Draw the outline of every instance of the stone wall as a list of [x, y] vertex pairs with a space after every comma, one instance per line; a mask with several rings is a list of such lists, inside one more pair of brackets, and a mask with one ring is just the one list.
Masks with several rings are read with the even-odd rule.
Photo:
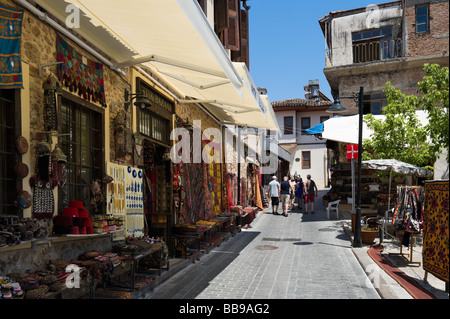
[[92, 237], [83, 239], [66, 237], [40, 240], [35, 243], [25, 242], [17, 246], [12, 246], [1, 249], [0, 258], [0, 274], [3, 275], [15, 272], [26, 273], [31, 273], [39, 270], [43, 270], [47, 268], [48, 261], [54, 259], [62, 259], [66, 261], [77, 259], [79, 255], [89, 251], [96, 250], [103, 252], [111, 251], [112, 245], [110, 235], [102, 235], [104, 236]]

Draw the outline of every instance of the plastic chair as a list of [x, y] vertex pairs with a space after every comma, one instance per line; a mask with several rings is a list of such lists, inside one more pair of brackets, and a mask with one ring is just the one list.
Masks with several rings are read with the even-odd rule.
[[335, 212], [336, 210], [336, 215], [339, 220], [339, 206], [340, 200], [335, 200], [337, 201], [329, 202], [329, 203], [326, 209], [327, 213], [327, 218], [330, 219], [330, 211], [334, 210]]

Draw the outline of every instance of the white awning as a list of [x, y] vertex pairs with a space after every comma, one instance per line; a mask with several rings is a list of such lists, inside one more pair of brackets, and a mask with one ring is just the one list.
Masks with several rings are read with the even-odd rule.
[[[358, 144], [359, 130], [359, 115], [350, 116], [334, 117], [323, 122], [324, 128], [321, 137], [324, 139], [340, 142], [352, 144]], [[363, 122], [362, 137], [364, 141], [364, 139], [371, 139], [371, 135], [373, 134], [373, 130], [368, 127], [364, 120]], [[421, 110], [417, 110], [416, 114], [418, 117], [420, 123], [424, 126], [428, 124], [427, 113]], [[374, 118], [378, 120], [384, 120], [386, 116], [382, 115], [374, 115]]]
[[80, 10], [80, 27], [74, 30], [112, 58], [115, 65], [118, 69], [135, 65], [147, 68], [178, 94], [181, 100], [196, 100], [204, 105], [215, 116], [224, 123], [241, 124], [259, 128], [278, 129], [275, 118], [261, 100], [248, 71], [240, 64], [233, 64], [197, 2], [193, 0], [35, 0], [35, 2], [64, 23], [75, 16], [73, 4]]

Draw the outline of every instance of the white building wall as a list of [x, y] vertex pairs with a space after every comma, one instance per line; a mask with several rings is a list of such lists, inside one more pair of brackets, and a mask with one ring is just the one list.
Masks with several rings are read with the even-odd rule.
[[[328, 183], [327, 162], [327, 149], [325, 144], [311, 144], [307, 145], [298, 145], [292, 153], [291, 168], [291, 175], [297, 174], [306, 182], [306, 177], [309, 173], [312, 179], [316, 182], [317, 187], [320, 189], [326, 188]], [[310, 151], [311, 157], [311, 169], [302, 169], [302, 151]]]
[[[294, 111], [277, 111], [276, 114], [277, 119], [279, 126], [280, 127], [282, 131], [279, 139], [279, 143], [282, 144], [292, 143], [296, 143], [296, 129], [298, 126], [296, 119], [296, 112]], [[293, 134], [285, 135], [284, 132], [284, 118], [290, 116], [294, 117], [293, 118]]]

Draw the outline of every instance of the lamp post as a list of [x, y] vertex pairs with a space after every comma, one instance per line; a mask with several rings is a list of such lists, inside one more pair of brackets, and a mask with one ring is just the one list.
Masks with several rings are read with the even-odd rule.
[[355, 99], [358, 103], [359, 125], [358, 140], [358, 162], [357, 166], [358, 174], [357, 184], [356, 205], [355, 230], [353, 243], [353, 247], [362, 247], [361, 234], [361, 195], [362, 173], [362, 138], [363, 116], [363, 102], [364, 88], [360, 86], [360, 93], [354, 96], [344, 97], [336, 97], [333, 105], [326, 111], [329, 113], [333, 113], [337, 114], [342, 113], [346, 111], [345, 107], [340, 104], [340, 99]]

